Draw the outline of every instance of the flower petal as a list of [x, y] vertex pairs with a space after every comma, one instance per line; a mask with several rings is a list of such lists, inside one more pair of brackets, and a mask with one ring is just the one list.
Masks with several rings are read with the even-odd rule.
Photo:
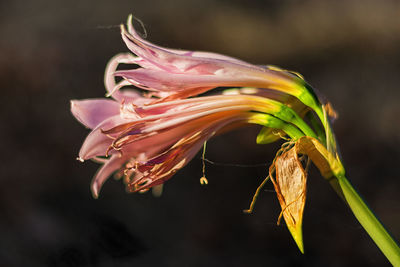
[[122, 82], [116, 83], [114, 74], [118, 67], [118, 65], [122, 63], [127, 64], [135, 64], [141, 60], [129, 53], [122, 53], [118, 54], [111, 59], [109, 61], [106, 67], [104, 79], [104, 83], [107, 91], [107, 96], [111, 96], [120, 102], [127, 102], [132, 103], [136, 105], [140, 105], [148, 103], [153, 100], [143, 97], [139, 92], [132, 90], [128, 90], [120, 91], [119, 89], [125, 86], [131, 84], [123, 80]]
[[295, 90], [293, 88], [289, 88], [289, 85], [280, 83], [271, 79], [267, 79], [261, 75], [254, 75], [253, 73], [241, 71], [236, 72], [232, 71], [229, 73], [220, 72], [215, 74], [201, 75], [182, 73], [171, 73], [159, 70], [138, 68], [140, 69], [116, 71], [115, 76], [120, 76], [126, 79], [134, 85], [141, 88], [152, 91], [167, 92], [173, 93], [184, 92], [186, 97], [196, 95], [207, 91], [211, 88], [232, 86], [237, 87], [243, 87], [241, 86], [274, 89], [285, 91]]
[[105, 181], [116, 171], [120, 169], [127, 159], [126, 157], [120, 157], [119, 155], [115, 154], [113, 155], [112, 155], [110, 159], [103, 164], [103, 165], [98, 171], [92, 181], [91, 188], [94, 198], [98, 198], [100, 190]]
[[127, 24], [128, 28], [128, 32], [122, 24], [121, 27], [121, 34], [124, 41], [128, 48], [135, 54], [152, 64], [154, 68], [163, 70], [168, 72], [179, 73], [190, 72], [194, 74], [210, 74], [220, 69], [228, 67], [244, 67], [263, 71], [264, 67], [257, 66], [228, 56], [207, 52], [200, 52], [171, 49], [158, 46], [147, 41], [141, 38], [139, 34], [135, 30], [132, 25], [132, 16], [129, 16]]
[[95, 128], [99, 124], [110, 117], [119, 114], [119, 105], [116, 101], [104, 99], [89, 99], [87, 100], [71, 100], [71, 111], [75, 118], [87, 127], [91, 129]]
[[[209, 59], [215, 59], [227, 61], [235, 63], [244, 65], [253, 66], [253, 65], [239, 59], [224, 55], [216, 53], [211, 52], [195, 51], [190, 51], [186, 50], [176, 49], [167, 48], [155, 45], [141, 38], [134, 28], [132, 24], [132, 15], [129, 15], [127, 22], [127, 26], [128, 32], [137, 42], [142, 44], [143, 46], [138, 45], [141, 47], [145, 46], [151, 51], [159, 51], [165, 53], [173, 53], [181, 56], [190, 57], [202, 58]], [[142, 66], [139, 62], [138, 64]], [[136, 51], [136, 49], [133, 50]]]
[[104, 156], [112, 143], [113, 139], [103, 133], [103, 131], [109, 129], [118, 125], [123, 124], [129, 122], [129, 120], [127, 120], [118, 115], [109, 118], [104, 121], [95, 128], [86, 138], [80, 150], [79, 154], [79, 158], [83, 160], [89, 159], [98, 156]]

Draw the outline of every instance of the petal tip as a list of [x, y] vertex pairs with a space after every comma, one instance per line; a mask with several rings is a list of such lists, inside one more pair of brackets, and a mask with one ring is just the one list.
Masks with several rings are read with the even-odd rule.
[[73, 114], [74, 114], [74, 113], [76, 109], [77, 105], [76, 103], [80, 100], [70, 100], [70, 109]]
[[98, 199], [99, 197], [100, 186], [99, 185], [97, 182], [93, 182], [92, 186], [91, 187], [92, 195], [94, 199]]

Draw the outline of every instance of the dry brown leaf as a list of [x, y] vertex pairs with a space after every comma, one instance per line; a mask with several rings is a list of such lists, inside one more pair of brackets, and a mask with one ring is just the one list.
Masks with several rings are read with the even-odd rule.
[[[307, 175], [297, 155], [296, 147], [293, 148], [276, 157], [273, 166], [271, 166], [270, 171], [271, 180], [275, 188], [282, 210], [278, 223], [279, 225], [280, 218], [283, 216], [287, 226], [301, 252], [304, 252], [302, 236], [302, 223], [306, 194], [306, 183]], [[276, 178], [274, 180], [272, 173], [275, 167]]]
[[[302, 222], [306, 196], [306, 186], [307, 174], [302, 164], [299, 159], [299, 154], [307, 155], [311, 161], [315, 164], [325, 178], [330, 178], [345, 172], [338, 155], [334, 155], [327, 150], [317, 139], [310, 137], [303, 137], [294, 142], [289, 142], [283, 145], [281, 150], [278, 153], [270, 169], [270, 176], [274, 186], [282, 210], [277, 223], [283, 217], [289, 230], [302, 253], [304, 253], [302, 235]], [[276, 178], [272, 177], [274, 172], [276, 173]]]

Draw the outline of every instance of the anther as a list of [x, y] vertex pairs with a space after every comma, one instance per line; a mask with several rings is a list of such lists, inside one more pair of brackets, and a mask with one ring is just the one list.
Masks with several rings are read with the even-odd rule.
[[200, 184], [203, 185], [207, 185], [208, 183], [208, 181], [206, 177], [204, 176], [200, 178]]

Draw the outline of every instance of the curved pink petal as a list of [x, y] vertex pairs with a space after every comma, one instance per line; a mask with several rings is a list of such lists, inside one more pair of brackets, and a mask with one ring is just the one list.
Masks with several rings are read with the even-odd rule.
[[104, 156], [112, 143], [113, 139], [102, 132], [105, 130], [107, 130], [116, 126], [122, 124], [129, 122], [129, 120], [123, 118], [122, 119], [120, 115], [116, 115], [109, 118], [104, 121], [97, 126], [86, 138], [80, 150], [79, 155], [79, 159], [84, 160], [89, 159], [98, 156]]
[[[127, 47], [135, 54], [154, 66], [152, 68], [160, 69], [168, 72], [179, 73], [190, 72], [194, 74], [210, 74], [220, 69], [232, 67], [235, 68], [244, 68], [262, 71], [264, 71], [264, 68], [254, 65], [229, 57], [212, 53], [202, 52], [183, 51], [171, 49], [163, 48], [146, 41], [141, 38], [132, 27], [130, 22], [128, 22], [129, 31], [128, 32], [122, 24], [121, 29], [121, 35]], [[214, 56], [218, 56], [209, 58], [204, 56]]]
[[[213, 114], [230, 111], [238, 112], [249, 111], [256, 111], [268, 113], [279, 109], [275, 101], [252, 95], [221, 95], [215, 96], [187, 99], [160, 103], [147, 106], [124, 110], [120, 111], [128, 116], [131, 114], [139, 117], [130, 122], [132, 126], [123, 129], [132, 129], [136, 133], [146, 133], [155, 132], [169, 127], [173, 127], [179, 124], [199, 118]], [[115, 132], [113, 129], [110, 133]]]
[[103, 165], [98, 171], [92, 181], [91, 188], [94, 198], [98, 198], [100, 190], [105, 181], [115, 172], [120, 169], [127, 160], [127, 158], [125, 157], [119, 157], [121, 156], [115, 154], [111, 156], [109, 160], [106, 161]]
[[[140, 69], [116, 71], [115, 75], [120, 76], [128, 80], [137, 86], [151, 91], [172, 92], [179, 92], [184, 91], [189, 96], [198, 94], [198, 88], [205, 88], [206, 92], [209, 88], [233, 86], [238, 87], [253, 87], [275, 89], [287, 88], [287, 90], [293, 90], [289, 85], [285, 85], [268, 79], [260, 75], [255, 75], [248, 72], [242, 72], [220, 73], [212, 75], [179, 74], [173, 73], [169, 73], [164, 71], [149, 69]], [[192, 91], [196, 93], [191, 93]]]
[[127, 90], [121, 91], [118, 89], [131, 84], [126, 81], [120, 81], [118, 84], [115, 80], [114, 74], [118, 68], [119, 64], [136, 64], [140, 59], [134, 56], [129, 53], [122, 53], [117, 55], [110, 59], [106, 67], [104, 78], [104, 82], [107, 92], [107, 96], [111, 96], [115, 99], [120, 102], [127, 102], [132, 103], [136, 105], [140, 105], [148, 103], [153, 100], [143, 97], [139, 92], [132, 90]]
[[[236, 58], [216, 53], [211, 52], [195, 51], [191, 51], [179, 49], [175, 49], [167, 48], [155, 45], [148, 41], [144, 39], [137, 33], [132, 24], [132, 14], [128, 18], [127, 23], [128, 33], [135, 39], [140, 43], [144, 45], [149, 48], [149, 50], [161, 51], [167, 53], [174, 53], [178, 55], [190, 57], [206, 58], [211, 59], [217, 59], [221, 60], [228, 61], [244, 65], [253, 65], [246, 62]], [[143, 66], [140, 62], [139, 65]]]
[[[130, 17], [128, 20], [128, 32], [122, 24], [121, 27], [121, 34], [124, 41], [128, 48], [141, 59], [136, 61], [143, 69], [132, 70], [131, 75], [127, 75], [127, 71], [121, 71], [116, 74], [124, 77], [138, 87], [148, 90], [161, 92], [157, 94], [160, 97], [166, 97], [168, 100], [192, 96], [205, 92], [215, 87], [230, 86], [248, 86], [264, 88], [269, 88], [281, 91], [297, 96], [302, 92], [305, 82], [299, 75], [274, 67], [264, 67], [253, 65], [249, 63], [226, 56], [213, 53], [188, 51], [164, 48], [153, 44], [142, 39], [132, 26]], [[178, 74], [184, 74], [188, 76], [181, 76]]]
[[119, 103], [113, 100], [101, 99], [90, 99], [86, 100], [70, 100], [71, 106], [71, 111], [77, 120], [87, 127], [91, 129], [95, 128], [98, 124], [112, 116], [118, 115], [120, 111]]

